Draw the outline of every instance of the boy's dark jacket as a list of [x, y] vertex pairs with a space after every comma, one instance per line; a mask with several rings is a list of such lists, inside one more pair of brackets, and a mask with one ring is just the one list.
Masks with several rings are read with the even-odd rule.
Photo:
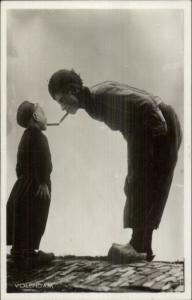
[[40, 184], [47, 184], [51, 194], [51, 188], [50, 175], [52, 168], [51, 156], [47, 139], [45, 135], [36, 127], [30, 127], [25, 130], [20, 142], [18, 149], [16, 170], [17, 176], [17, 180], [12, 190], [7, 203], [7, 245], [13, 245], [17, 248], [26, 249], [31, 248], [38, 249], [40, 241], [45, 229], [49, 210], [50, 199], [43, 199], [36, 195], [38, 188]]

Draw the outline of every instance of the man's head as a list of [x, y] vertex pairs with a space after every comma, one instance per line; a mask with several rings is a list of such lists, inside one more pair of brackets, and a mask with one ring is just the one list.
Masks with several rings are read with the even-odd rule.
[[32, 103], [28, 101], [23, 101], [19, 106], [17, 112], [17, 123], [21, 126], [25, 128], [29, 127], [30, 126], [35, 126], [39, 128], [41, 130], [46, 130], [46, 127], [47, 119], [43, 110], [39, 104], [37, 103]]
[[82, 90], [83, 84], [82, 80], [78, 74], [77, 74], [72, 70], [67, 70], [63, 69], [54, 73], [51, 77], [49, 81], [48, 88], [49, 92], [53, 99], [54, 99], [60, 104], [62, 109], [67, 111], [67, 112], [72, 114], [76, 113], [76, 112], [79, 107], [79, 101], [78, 96], [81, 90]]

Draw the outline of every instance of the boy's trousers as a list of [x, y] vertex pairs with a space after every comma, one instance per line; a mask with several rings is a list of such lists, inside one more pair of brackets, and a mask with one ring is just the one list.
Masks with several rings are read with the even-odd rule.
[[[35, 179], [29, 176], [21, 176], [16, 182], [12, 190], [9, 198], [7, 204], [7, 245], [11, 245], [17, 249], [38, 249], [43, 234], [46, 226], [50, 203], [50, 198], [43, 199], [36, 195], [38, 187]], [[51, 195], [51, 183], [49, 180], [47, 184]]]

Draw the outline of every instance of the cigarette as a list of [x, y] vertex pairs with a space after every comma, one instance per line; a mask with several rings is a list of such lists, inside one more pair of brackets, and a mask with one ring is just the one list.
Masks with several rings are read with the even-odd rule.
[[47, 123], [47, 126], [58, 126], [60, 124], [58, 123]]
[[59, 123], [47, 123], [47, 126], [59, 126], [62, 121], [63, 123], [63, 121], [67, 116], [69, 114], [67, 111], [64, 116], [60, 119]]
[[64, 116], [60, 119], [59, 124], [66, 118], [69, 113], [67, 111]]

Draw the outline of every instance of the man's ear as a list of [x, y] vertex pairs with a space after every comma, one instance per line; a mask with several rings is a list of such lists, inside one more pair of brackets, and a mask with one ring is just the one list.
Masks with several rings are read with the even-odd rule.
[[74, 83], [70, 85], [70, 89], [72, 94], [75, 95], [79, 93], [81, 88], [79, 84]]

